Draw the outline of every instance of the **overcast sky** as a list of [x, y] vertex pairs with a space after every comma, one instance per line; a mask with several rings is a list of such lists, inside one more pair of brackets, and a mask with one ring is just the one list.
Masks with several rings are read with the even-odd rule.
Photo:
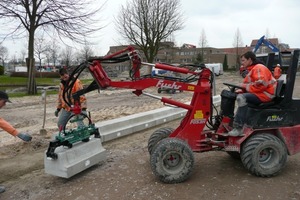
[[[181, 0], [182, 10], [185, 18], [184, 29], [175, 33], [175, 43], [179, 46], [184, 43], [193, 44], [199, 47], [199, 41], [202, 29], [204, 30], [207, 38], [208, 46], [219, 48], [233, 47], [235, 32], [239, 29], [242, 39], [243, 45], [250, 45], [252, 39], [258, 39], [262, 36], [268, 33], [270, 37], [274, 37], [278, 38], [280, 42], [289, 44], [291, 48], [300, 48], [300, 0], [253, 0], [249, 1], [233, 0]], [[97, 41], [98, 45], [95, 47], [97, 54], [103, 55], [109, 50], [109, 46], [119, 45], [123, 42], [115, 30], [114, 19], [118, 14], [121, 5], [126, 5], [126, 0], [109, 0], [103, 8], [101, 13], [102, 23], [107, 26], [102, 30]], [[10, 46], [17, 46], [21, 44], [21, 41], [14, 41], [13, 45], [11, 41], [7, 41], [2, 44], [8, 48], [10, 55], [17, 51]]]
[[[300, 0], [253, 0], [249, 1], [233, 0], [181, 0], [182, 10], [186, 19], [184, 29], [175, 33], [175, 38], [176, 44], [180, 46], [184, 43], [189, 43], [198, 46], [202, 29], [205, 31], [209, 46], [218, 48], [227, 47], [233, 47], [235, 33], [239, 28], [244, 45], [250, 45], [252, 39], [258, 39], [268, 32], [270, 37], [277, 37], [281, 42], [289, 44], [293, 48], [300, 48]], [[118, 34], [109, 34], [114, 31], [114, 24], [111, 24], [106, 28], [108, 33], [104, 37], [103, 44], [106, 49], [111, 45], [117, 45]], [[106, 5], [105, 10], [119, 10], [120, 4], [125, 5], [126, 0], [119, 0], [118, 3], [111, 3], [111, 1]], [[118, 12], [108, 12], [112, 15], [116, 16]]]

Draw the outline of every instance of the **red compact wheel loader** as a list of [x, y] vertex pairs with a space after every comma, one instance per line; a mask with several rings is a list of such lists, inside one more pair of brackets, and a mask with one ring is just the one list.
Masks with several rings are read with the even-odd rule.
[[[138, 52], [131, 46], [114, 54], [102, 57], [94, 57], [77, 67], [72, 73], [69, 87], [65, 87], [66, 100], [72, 105], [71, 96], [76, 100], [72, 106], [74, 114], [78, 116], [81, 112], [79, 96], [96, 89], [104, 89], [110, 87], [133, 89], [133, 93], [138, 96], [143, 94], [158, 99], [163, 103], [186, 109], [187, 113], [176, 129], [170, 128], [161, 128], [155, 131], [148, 140], [148, 147], [152, 172], [164, 183], [178, 183], [186, 180], [191, 174], [194, 167], [194, 152], [224, 151], [233, 157], [240, 159], [245, 167], [251, 174], [262, 177], [270, 177], [279, 173], [285, 165], [287, 160], [287, 155], [292, 155], [300, 151], [300, 119], [298, 115], [300, 111], [300, 99], [292, 99], [299, 57], [299, 49], [293, 52], [290, 66], [285, 81], [278, 81], [276, 95], [272, 102], [264, 103], [258, 106], [250, 105], [247, 114], [247, 121], [243, 128], [243, 135], [234, 137], [227, 134], [232, 128], [236, 95], [235, 90], [240, 86], [224, 83], [229, 89], [221, 91], [221, 104], [219, 110], [213, 103], [212, 86], [214, 76], [210, 70], [203, 65], [197, 66], [192, 65], [180, 66], [174, 66], [160, 63], [152, 64], [142, 62]], [[180, 102], [164, 97], [157, 96], [143, 92], [144, 89], [151, 87], [166, 87], [194, 93], [189, 104]], [[131, 61], [130, 80], [122, 81], [113, 81], [107, 75], [101, 64], [127, 61]], [[163, 78], [152, 75], [140, 75], [140, 68], [145, 65], [149, 65], [155, 68], [185, 74], [184, 78]], [[89, 86], [75, 94], [71, 95], [71, 88], [81, 72], [87, 68], [93, 76], [94, 80]], [[52, 148], [48, 149], [47, 156], [55, 158], [54, 150], [56, 146], [68, 144], [67, 140], [52, 142]], [[96, 134], [93, 128], [90, 134]], [[79, 136], [79, 140], [86, 139]]]

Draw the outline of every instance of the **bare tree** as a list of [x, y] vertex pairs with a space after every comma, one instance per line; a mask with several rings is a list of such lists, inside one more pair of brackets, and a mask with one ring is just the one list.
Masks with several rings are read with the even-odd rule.
[[267, 40], [270, 36], [270, 33], [268, 28], [266, 30], [265, 37]]
[[34, 52], [36, 57], [37, 57], [39, 61], [40, 71], [42, 68], [42, 59], [43, 59], [42, 57], [45, 53], [47, 50], [47, 45], [45, 45], [46, 41], [43, 37], [38, 37], [40, 38], [36, 38], [35, 41]]
[[5, 37], [23, 35], [26, 31], [28, 38], [28, 55], [27, 64], [29, 67], [28, 90], [28, 94], [35, 94], [37, 93], [34, 75], [35, 70], [34, 63], [34, 45], [35, 35], [38, 28], [43, 28], [40, 30], [50, 33], [55, 30], [61, 40], [66, 37], [76, 42], [82, 42], [84, 38], [97, 31], [103, 28], [96, 24], [98, 20], [95, 16], [101, 8], [103, 6], [94, 6], [98, 4], [92, 4], [94, 0], [35, 0], [0, 0], [0, 19], [7, 19], [7, 24], [1, 26], [11, 27], [10, 31]]
[[79, 53], [77, 53], [77, 61], [80, 63], [88, 59], [89, 57], [94, 56], [94, 53], [92, 48], [91, 43], [89, 43], [86, 39], [85, 42], [81, 49]]
[[153, 62], [155, 57], [156, 56], [160, 46], [160, 43], [172, 35], [176, 31], [183, 29], [183, 20], [182, 15], [180, 11], [180, 0], [133, 0], [129, 2], [128, 1], [126, 7], [122, 6], [119, 14], [116, 20], [117, 29], [120, 34], [127, 40], [132, 44], [136, 45], [144, 54], [148, 62]]
[[1, 45], [0, 46], [0, 60], [2, 60], [1, 66], [2, 65], [4, 67], [5, 60], [6, 60], [8, 55], [8, 51], [7, 48]]
[[199, 61], [203, 62], [204, 60], [204, 48], [208, 46], [208, 43], [205, 31], [206, 30], [202, 29], [199, 42], [199, 45], [201, 49], [201, 57], [197, 59], [201, 59]]
[[21, 59], [21, 63], [24, 64], [25, 62], [26, 52], [27, 54], [26, 48], [23, 48], [20, 53]]
[[53, 67], [56, 67], [57, 62], [59, 58], [59, 47], [57, 43], [56, 44], [55, 40], [53, 40], [50, 46], [50, 50], [49, 48], [50, 53], [50, 57], [53, 64]]
[[91, 44], [88, 42], [86, 40], [82, 50], [83, 54], [83, 59], [86, 60], [90, 57], [93, 56], [94, 53], [91, 47]]
[[47, 66], [49, 66], [51, 61], [51, 51], [52, 53], [51, 49], [51, 45], [49, 43], [48, 45], [47, 43], [46, 48], [44, 53], [46, 57]]
[[67, 67], [70, 67], [73, 59], [73, 51], [71, 47], [69, 46], [68, 46], [62, 51], [61, 56], [61, 64], [63, 64]]
[[235, 34], [233, 45], [234, 48], [235, 46], [236, 50], [236, 69], [239, 69], [240, 65], [239, 52], [239, 47], [245, 46], [244, 45], [242, 39], [241, 34], [239, 30], [239, 28], [237, 28], [237, 30]]

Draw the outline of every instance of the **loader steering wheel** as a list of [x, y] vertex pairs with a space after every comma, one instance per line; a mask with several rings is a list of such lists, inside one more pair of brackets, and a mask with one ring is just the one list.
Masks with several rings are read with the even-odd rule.
[[237, 85], [235, 85], [228, 83], [222, 83], [227, 86], [228, 86], [231, 92], [235, 92], [236, 89], [242, 89], [243, 91], [247, 90], [245, 88]]

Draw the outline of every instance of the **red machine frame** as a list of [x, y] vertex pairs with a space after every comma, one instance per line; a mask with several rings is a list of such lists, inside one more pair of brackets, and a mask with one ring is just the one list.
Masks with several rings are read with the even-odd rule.
[[[190, 175], [193, 164], [193, 157], [189, 151], [198, 152], [202, 152], [214, 150], [224, 150], [234, 157], [240, 158], [245, 166], [253, 174], [259, 176], [268, 177], [276, 175], [285, 165], [287, 154], [291, 155], [300, 152], [300, 134], [294, 135], [299, 129], [300, 119], [296, 117], [297, 113], [297, 109], [300, 109], [300, 100], [292, 100], [292, 95], [299, 56], [299, 51], [295, 51], [288, 74], [284, 97], [280, 96], [271, 105], [263, 105], [260, 107], [249, 107], [247, 114], [253, 118], [243, 128], [243, 135], [237, 137], [229, 136], [227, 134], [232, 128], [231, 123], [234, 116], [227, 115], [223, 113], [213, 116], [214, 109], [212, 93], [212, 84], [214, 76], [210, 70], [203, 65], [196, 66], [201, 70], [191, 70], [190, 66], [180, 67], [159, 63], [153, 64], [142, 62], [138, 52], [131, 46], [113, 54], [103, 57], [96, 57], [90, 59], [70, 75], [76, 80], [81, 72], [87, 67], [94, 77], [94, 82], [87, 88], [74, 94], [71, 94], [72, 82], [66, 87], [64, 92], [68, 95], [67, 102], [71, 102], [71, 96], [75, 99], [72, 111], [76, 114], [80, 114], [81, 110], [79, 101], [79, 96], [96, 89], [104, 89], [110, 87], [133, 89], [133, 93], [138, 96], [143, 94], [158, 99], [163, 103], [186, 109], [187, 113], [179, 125], [175, 130], [167, 129], [162, 130], [152, 138], [154, 142], [156, 149], [154, 153], [149, 151], [151, 158], [151, 166], [153, 171], [163, 182], [174, 183], [182, 182]], [[114, 81], [109, 78], [102, 66], [102, 62], [116, 62], [130, 60], [132, 65], [131, 71], [131, 80], [127, 81]], [[167, 87], [184, 91], [193, 92], [190, 104], [187, 104], [167, 98], [144, 93], [143, 90], [150, 87]], [[140, 70], [143, 65], [147, 65], [160, 69], [189, 75], [193, 77], [189, 79], [170, 79], [148, 75], [141, 76]], [[276, 119], [283, 119], [279, 124], [271, 120], [274, 115]], [[233, 87], [231, 92], [234, 93], [235, 88]], [[164, 152], [157, 152], [163, 149]], [[292, 137], [296, 141], [291, 141]], [[170, 170], [174, 168], [175, 171]], [[233, 104], [232, 113], [234, 108]]]

